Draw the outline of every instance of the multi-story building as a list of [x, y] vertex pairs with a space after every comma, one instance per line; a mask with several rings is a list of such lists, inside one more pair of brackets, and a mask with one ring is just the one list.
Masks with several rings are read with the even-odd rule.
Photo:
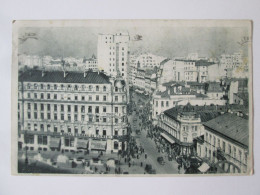
[[76, 72], [54, 71], [50, 72], [37, 70], [30, 70], [20, 73], [19, 79], [18, 110], [18, 123], [19, 143], [20, 147], [32, 150], [52, 150], [75, 151], [83, 147], [85, 150], [96, 151], [116, 152], [120, 150], [125, 150], [127, 145], [126, 139], [127, 131], [127, 122], [126, 111], [127, 107], [125, 81], [109, 77], [102, 72], [94, 72], [90, 71], [82, 73]]
[[98, 37], [97, 56], [98, 54], [98, 66], [102, 68], [105, 72], [107, 74], [114, 77], [118, 75], [122, 76], [128, 83], [128, 75], [130, 67], [129, 64], [129, 47], [130, 37], [128, 33], [117, 33], [115, 34], [99, 34]]
[[204, 123], [204, 135], [197, 144], [197, 155], [201, 158], [210, 163], [214, 164], [216, 168], [222, 172], [231, 172], [235, 173], [239, 172], [246, 173], [248, 166], [249, 146], [249, 124], [247, 120], [238, 116], [234, 114], [227, 113]]
[[155, 67], [159, 67], [162, 61], [163, 61], [167, 58], [161, 56], [157, 56], [149, 53], [145, 54], [143, 54], [137, 57], [135, 61], [135, 66], [138, 68], [144, 69], [148, 68], [149, 69], [153, 69]]
[[83, 65], [86, 71], [89, 70], [98, 71], [98, 61], [95, 55], [93, 54], [91, 58], [84, 58], [83, 61], [82, 65]]
[[207, 121], [220, 115], [221, 112], [224, 112], [225, 108], [224, 106], [193, 106], [189, 103], [184, 106], [177, 106], [167, 110], [162, 113], [159, 118], [158, 125], [161, 132], [161, 137], [166, 139], [169, 149], [174, 147], [177, 148], [179, 154], [184, 154], [186, 155], [195, 154], [196, 149], [194, 146], [194, 139], [204, 134], [204, 129], [202, 124]]
[[[191, 83], [188, 84], [184, 82], [175, 82], [174, 81], [167, 83], [162, 84], [164, 85], [159, 85], [158, 88], [153, 95], [151, 104], [152, 106], [152, 118], [154, 119], [154, 123], [156, 123], [156, 120], [159, 115], [164, 111], [172, 107], [174, 107], [178, 105], [185, 105], [188, 103], [199, 106], [215, 104], [213, 105], [224, 105], [228, 102], [220, 97], [222, 97], [224, 93], [222, 91], [220, 92], [216, 92], [210, 91], [208, 97], [208, 94], [203, 94], [204, 90], [204, 86], [198, 86], [194, 87]], [[219, 96], [215, 95], [219, 93]]]

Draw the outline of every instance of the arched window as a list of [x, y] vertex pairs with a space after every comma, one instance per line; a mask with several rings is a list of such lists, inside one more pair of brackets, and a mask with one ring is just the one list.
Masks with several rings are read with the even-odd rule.
[[116, 140], [114, 143], [114, 149], [116, 149], [117, 151], [119, 144], [118, 146], [118, 142]]
[[34, 89], [37, 89], [38, 86], [35, 82], [34, 87]]
[[29, 82], [27, 85], [27, 89], [30, 89], [31, 86]]

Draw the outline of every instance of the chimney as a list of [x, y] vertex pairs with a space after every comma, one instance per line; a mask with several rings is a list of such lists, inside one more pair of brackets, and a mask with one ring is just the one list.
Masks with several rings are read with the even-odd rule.
[[42, 77], [43, 77], [47, 74], [46, 73], [43, 69], [42, 73]]
[[86, 78], [87, 74], [86, 70], [85, 72], [84, 70], [84, 78]]
[[64, 71], [64, 79], [68, 74], [68, 72], [66, 71]]

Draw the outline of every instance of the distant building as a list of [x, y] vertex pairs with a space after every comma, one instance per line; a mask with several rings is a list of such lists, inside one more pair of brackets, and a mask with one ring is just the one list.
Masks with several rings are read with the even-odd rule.
[[245, 119], [238, 116], [234, 114], [226, 113], [207, 122], [203, 124], [205, 133], [197, 144], [197, 154], [199, 157], [212, 164], [217, 168], [220, 173], [239, 173], [237, 172], [246, 173], [248, 166], [249, 146], [249, 122]]
[[98, 61], [95, 55], [93, 54], [91, 58], [84, 58], [83, 60], [83, 64], [82, 64], [87, 72], [88, 69], [89, 70], [98, 71]]
[[77, 151], [81, 149], [90, 151], [117, 152], [120, 150], [125, 150], [127, 146], [126, 140], [127, 134], [127, 122], [126, 111], [127, 107], [125, 81], [111, 78], [101, 72], [92, 72], [90, 71], [82, 73], [74, 72], [52, 71], [28, 70], [25, 72], [21, 72], [18, 81], [18, 120], [19, 144], [21, 148], [37, 151], [44, 150], [48, 150]]
[[129, 66], [129, 47], [130, 37], [128, 33], [117, 33], [115, 34], [99, 34], [98, 37], [97, 56], [98, 54], [98, 66], [103, 69], [105, 73], [109, 75], [114, 77], [119, 75], [122, 76], [128, 83], [128, 75], [130, 67]]
[[225, 93], [219, 82], [209, 82], [208, 84], [207, 82], [206, 89], [207, 87], [206, 92], [207, 96], [212, 99], [220, 99], [218, 100], [222, 99], [225, 94]]
[[148, 53], [146, 54], [142, 54], [136, 58], [135, 62], [135, 66], [138, 68], [144, 69], [148, 68], [149, 69], [153, 69], [155, 67], [159, 67], [161, 62], [165, 60], [167, 58], [160, 56], [159, 56], [152, 54]]

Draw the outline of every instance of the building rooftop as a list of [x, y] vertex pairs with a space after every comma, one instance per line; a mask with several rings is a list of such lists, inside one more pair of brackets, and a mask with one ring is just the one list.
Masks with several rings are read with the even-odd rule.
[[165, 111], [164, 110], [164, 114], [171, 118], [176, 120], [179, 113], [186, 114], [192, 113], [197, 115], [197, 117], [200, 117], [202, 122], [205, 122], [210, 120], [222, 114], [220, 113], [225, 110], [225, 106], [213, 106], [215, 105], [209, 106], [192, 106], [189, 102], [187, 105], [183, 106], [177, 106], [172, 108]]
[[104, 84], [108, 84], [109, 82], [109, 77], [103, 73], [101, 72], [94, 72], [90, 71], [86, 72], [86, 76], [84, 78], [84, 73], [76, 72], [67, 72], [65, 78], [64, 76], [64, 72], [62, 71], [44, 71], [44, 75], [41, 70], [28, 70], [22, 73], [21, 73], [18, 79], [19, 81], [30, 82], [40, 82], [61, 83], [87, 83]]
[[207, 60], [195, 60], [181, 59], [175, 59], [175, 61], [191, 62], [195, 62], [195, 66], [209, 66], [215, 64], [214, 62], [210, 62]]
[[204, 122], [204, 126], [208, 128], [212, 131], [223, 136], [241, 144], [248, 147], [249, 143], [249, 125], [248, 120], [242, 118], [237, 116], [234, 114], [227, 113], [225, 114], [220, 116], [205, 123]]
[[221, 89], [220, 83], [216, 82], [210, 82], [209, 84], [208, 82], [207, 92], [223, 92], [222, 87]]

